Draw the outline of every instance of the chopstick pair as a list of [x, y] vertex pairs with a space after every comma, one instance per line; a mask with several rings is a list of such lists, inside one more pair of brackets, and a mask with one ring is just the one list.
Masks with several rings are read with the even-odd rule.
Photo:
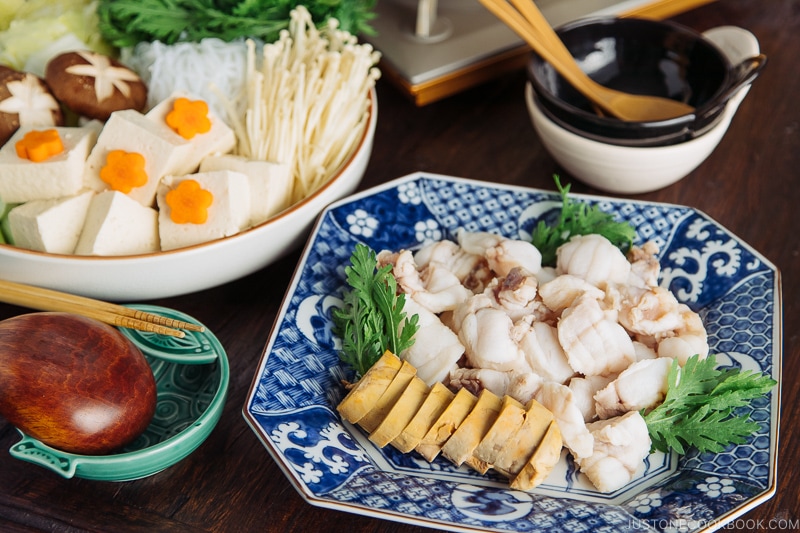
[[186, 330], [203, 332], [205, 328], [198, 325], [150, 313], [103, 301], [33, 286], [0, 280], [0, 301], [33, 309], [72, 313], [95, 319], [111, 325], [183, 338]]

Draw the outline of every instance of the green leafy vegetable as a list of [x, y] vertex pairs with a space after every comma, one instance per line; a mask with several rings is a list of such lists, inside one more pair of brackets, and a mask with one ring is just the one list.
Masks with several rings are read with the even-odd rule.
[[14, 244], [14, 240], [11, 231], [8, 215], [11, 210], [19, 204], [12, 204], [6, 203], [0, 198], [0, 244]]
[[562, 198], [562, 205], [558, 223], [554, 226], [550, 226], [543, 221], [539, 222], [532, 234], [532, 242], [542, 254], [542, 265], [547, 266], [554, 266], [556, 262], [556, 251], [558, 247], [567, 242], [575, 235], [599, 234], [605, 237], [624, 252], [631, 246], [635, 237], [635, 230], [629, 223], [616, 221], [612, 214], [604, 212], [594, 205], [574, 201], [568, 197], [570, 183], [563, 187], [557, 174], [554, 179]]
[[345, 268], [348, 285], [352, 288], [345, 292], [342, 307], [333, 310], [334, 331], [342, 340], [341, 360], [355, 370], [357, 377], [361, 376], [388, 350], [397, 354], [413, 344], [413, 337], [418, 328], [418, 315], [413, 315], [408, 321], [404, 311], [405, 297], [403, 293], [397, 294], [397, 283], [391, 272], [391, 264], [378, 268], [375, 252], [365, 245], [357, 244], [350, 258], [351, 265]]
[[777, 382], [765, 374], [735, 369], [716, 369], [716, 358], [712, 355], [702, 360], [696, 355], [687, 360], [682, 368], [674, 360], [668, 376], [668, 389], [664, 402], [644, 416], [654, 449], [662, 451], [674, 450], [683, 455], [688, 447], [694, 447], [701, 451], [720, 452], [729, 444], [740, 444], [760, 426], [746, 415], [737, 415], [734, 410], [748, 405], [750, 400], [761, 397], [771, 390]]
[[376, 0], [311, 0], [304, 2], [297, 0], [99, 0], [97, 11], [100, 31], [105, 40], [117, 47], [133, 46], [140, 42], [160, 41], [166, 44], [173, 44], [179, 41], [197, 42], [205, 38], [215, 37], [227, 41], [243, 38], [253, 38], [268, 42], [275, 42], [281, 30], [288, 28], [291, 10], [302, 4], [309, 10], [315, 23], [321, 26], [330, 18], [336, 18], [339, 22], [339, 28], [355, 35], [362, 33], [373, 34], [369, 22], [374, 16], [373, 8]]

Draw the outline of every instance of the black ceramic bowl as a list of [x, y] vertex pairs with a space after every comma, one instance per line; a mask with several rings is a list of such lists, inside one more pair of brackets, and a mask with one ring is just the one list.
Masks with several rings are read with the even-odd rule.
[[703, 133], [712, 127], [720, 117], [725, 105], [720, 100], [733, 78], [732, 66], [722, 51], [699, 33], [672, 22], [630, 18], [581, 19], [558, 28], [557, 32], [584, 72], [602, 85], [629, 93], [661, 96], [684, 102], [696, 108], [696, 113], [667, 120], [647, 122], [630, 122], [598, 115], [590, 103], [537, 54], [532, 53], [528, 68], [528, 76], [545, 111], [556, 122], [575, 133], [604, 142], [630, 146], [658, 146], [678, 143]]

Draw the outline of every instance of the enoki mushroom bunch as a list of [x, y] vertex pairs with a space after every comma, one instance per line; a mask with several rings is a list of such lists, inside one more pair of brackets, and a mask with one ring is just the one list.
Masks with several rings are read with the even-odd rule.
[[355, 149], [367, 126], [369, 115], [369, 92], [381, 74], [376, 66], [381, 55], [368, 44], [359, 44], [355, 36], [338, 28], [338, 21], [331, 18], [322, 30], [316, 28], [307, 9], [300, 5], [292, 13], [288, 30], [284, 30], [277, 41], [263, 46], [259, 66], [256, 60], [256, 43], [248, 40], [247, 102], [244, 120], [235, 120], [233, 125], [238, 137], [238, 154], [253, 159], [290, 164], [294, 177], [293, 201], [298, 201], [312, 192], [334, 175]]

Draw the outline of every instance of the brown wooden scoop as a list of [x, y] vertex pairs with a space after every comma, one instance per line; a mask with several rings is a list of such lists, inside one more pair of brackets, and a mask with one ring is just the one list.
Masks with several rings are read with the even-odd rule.
[[532, 0], [497, 0], [479, 0], [485, 7], [506, 24], [529, 44], [534, 51], [546, 61], [579, 92], [591, 102], [599, 112], [627, 121], [658, 121], [670, 119], [694, 113], [695, 109], [690, 105], [667, 98], [645, 95], [630, 94], [608, 88], [596, 82], [583, 72], [559, 37]]
[[152, 371], [141, 351], [116, 329], [96, 320], [62, 312], [44, 312], [21, 315], [0, 322], [0, 414], [23, 432], [59, 450], [86, 455], [104, 454], [117, 450], [132, 441], [146, 429], [154, 415], [156, 402], [156, 385]]

